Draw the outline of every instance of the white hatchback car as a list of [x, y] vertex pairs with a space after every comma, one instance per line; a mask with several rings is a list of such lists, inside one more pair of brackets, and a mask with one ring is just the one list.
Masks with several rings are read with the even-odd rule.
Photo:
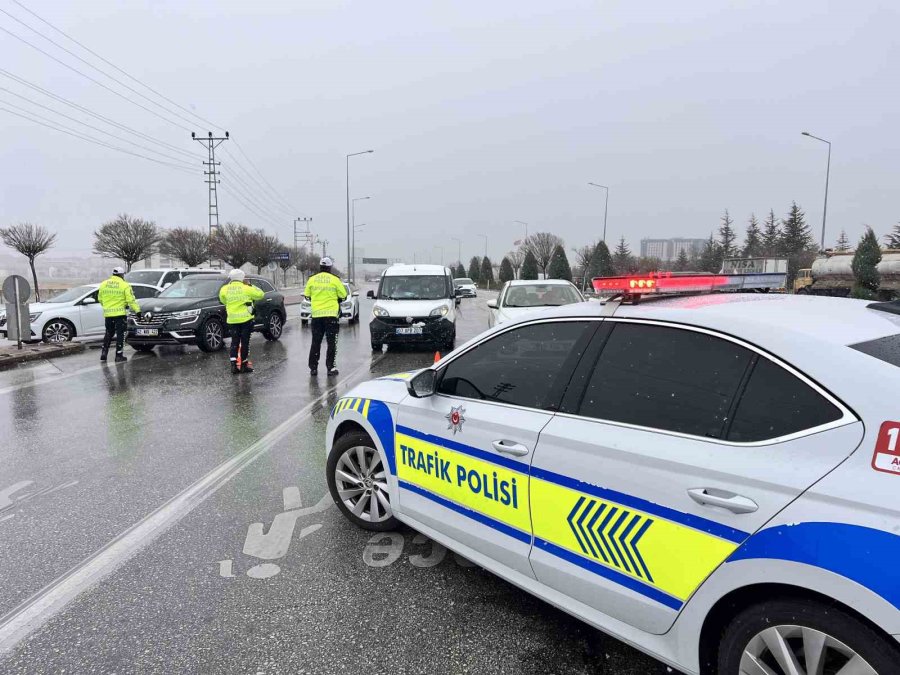
[[[94, 337], [105, 334], [105, 324], [102, 308], [97, 299], [98, 283], [73, 288], [43, 302], [29, 304], [32, 339], [47, 342], [66, 342], [78, 337]], [[132, 288], [137, 300], [155, 297], [159, 292], [155, 286], [137, 283], [131, 283]], [[6, 337], [6, 311], [0, 311], [0, 334]]]
[[532, 280], [515, 280], [505, 283], [496, 300], [488, 300], [487, 305], [489, 310], [488, 321], [489, 327], [518, 318], [526, 313], [546, 308], [584, 302], [586, 297], [569, 281], [556, 279], [538, 281]]
[[376, 379], [358, 386], [337, 402], [326, 430], [327, 480], [333, 498], [346, 517], [363, 528], [387, 531], [405, 523], [523, 589], [684, 672], [727, 675], [836, 674], [896, 675], [900, 670], [900, 373], [900, 304], [779, 295], [714, 295], [671, 299], [631, 306], [588, 302], [533, 314], [487, 331], [426, 370]]
[[[347, 297], [340, 305], [340, 318], [346, 318], [350, 324], [359, 322], [360, 309], [359, 304], [359, 293], [354, 283], [343, 281], [347, 293]], [[305, 297], [301, 300], [300, 307], [300, 317], [302, 325], [306, 325], [309, 321], [311, 317], [311, 302]]]

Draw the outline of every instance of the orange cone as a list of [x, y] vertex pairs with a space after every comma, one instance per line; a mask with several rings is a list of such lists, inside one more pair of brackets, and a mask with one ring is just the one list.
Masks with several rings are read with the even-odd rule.
[[436, 351], [434, 355], [434, 363], [436, 363], [441, 359], [441, 355], [439, 351]]

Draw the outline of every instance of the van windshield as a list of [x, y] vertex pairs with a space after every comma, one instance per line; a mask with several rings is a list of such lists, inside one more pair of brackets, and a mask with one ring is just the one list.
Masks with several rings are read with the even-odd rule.
[[430, 276], [426, 275], [412, 275], [408, 276], [383, 276], [381, 287], [378, 294], [379, 298], [391, 300], [435, 300], [447, 298], [449, 294], [446, 277], [437, 275]]

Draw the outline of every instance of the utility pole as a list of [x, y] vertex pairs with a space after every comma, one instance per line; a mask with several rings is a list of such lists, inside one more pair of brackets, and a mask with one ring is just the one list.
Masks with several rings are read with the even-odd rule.
[[[298, 218], [294, 219], [294, 247], [298, 249], [303, 246], [307, 246], [311, 249], [315, 242], [315, 238], [310, 229], [311, 217]], [[297, 226], [299, 222], [305, 223], [306, 229], [302, 231], [298, 231]]]
[[[208, 160], [203, 163], [206, 168], [204, 172], [209, 191], [208, 233], [211, 238], [219, 228], [219, 218], [217, 198], [217, 184], [221, 181], [217, 180], [217, 167], [220, 163], [215, 161], [215, 149], [225, 141], [229, 139], [229, 132], [225, 131], [225, 137], [214, 137], [211, 130], [206, 138], [196, 136], [195, 132], [191, 132], [191, 137], [208, 149]], [[210, 267], [213, 261], [210, 259]]]
[[327, 253], [326, 247], [329, 242], [328, 240], [324, 240], [319, 238], [317, 238], [315, 242], [317, 244], [321, 244], [322, 246], [322, 258], [326, 257]]

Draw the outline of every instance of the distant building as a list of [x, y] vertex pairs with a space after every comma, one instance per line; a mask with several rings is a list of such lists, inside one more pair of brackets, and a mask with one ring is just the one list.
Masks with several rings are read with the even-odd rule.
[[699, 254], [707, 240], [703, 239], [689, 238], [648, 239], [641, 239], [640, 246], [640, 257], [657, 258], [663, 261], [675, 261], [683, 250], [689, 258]]

